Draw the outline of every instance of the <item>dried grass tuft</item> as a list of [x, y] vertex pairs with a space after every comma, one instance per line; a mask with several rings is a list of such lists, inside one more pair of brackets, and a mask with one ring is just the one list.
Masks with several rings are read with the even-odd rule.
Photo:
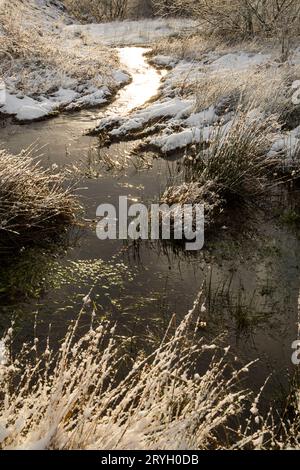
[[0, 150], [0, 178], [1, 182], [0, 191], [0, 249], [6, 251], [14, 249], [19, 249], [25, 244], [33, 242], [44, 242], [47, 238], [57, 236], [69, 226], [75, 223], [77, 213], [79, 209], [79, 205], [70, 187], [64, 188], [65, 184], [63, 175], [59, 173], [54, 174], [49, 170], [44, 170], [39, 163], [33, 157], [30, 150], [24, 151], [19, 155], [15, 156], [9, 154], [4, 150]]

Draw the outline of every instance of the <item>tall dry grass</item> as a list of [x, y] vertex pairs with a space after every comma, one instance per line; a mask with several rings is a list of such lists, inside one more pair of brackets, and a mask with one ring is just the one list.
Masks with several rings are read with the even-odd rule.
[[[19, 354], [13, 354], [13, 339], [14, 331], [11, 327], [0, 343], [0, 448], [4, 450], [68, 450], [72, 449], [113, 450], [137, 450], [276, 449], [299, 448], [299, 390], [296, 412], [291, 420], [279, 420], [276, 411], [271, 409], [263, 416], [260, 411], [260, 403], [265, 384], [254, 398], [249, 391], [242, 390], [242, 380], [247, 374], [251, 364], [240, 368], [232, 367], [229, 349], [207, 343], [200, 338], [199, 331], [202, 327], [201, 317], [197, 312], [203, 299], [200, 292], [193, 307], [173, 334], [168, 330], [160, 346], [148, 357], [141, 353], [125, 371], [123, 365], [124, 355], [123, 348], [115, 334], [115, 328], [105, 321], [97, 325], [93, 314], [88, 333], [79, 335], [81, 321], [90, 302], [89, 295], [84, 300], [85, 304], [77, 320], [71, 324], [58, 351], [52, 348], [48, 339], [46, 346], [42, 347], [37, 337], [31, 344], [25, 344]], [[203, 362], [208, 365], [199, 372], [199, 367]]]
[[[1, 343], [0, 377], [1, 389], [0, 416], [0, 448], [5, 449], [194, 449], [219, 448], [230, 446], [229, 442], [220, 442], [220, 431], [225, 432], [230, 420], [239, 415], [248, 397], [248, 393], [241, 391], [238, 385], [241, 378], [249, 368], [244, 367], [237, 371], [227, 365], [228, 349], [223, 350], [212, 344], [208, 345], [199, 338], [198, 330], [201, 325], [196, 311], [203, 296], [199, 295], [193, 307], [174, 334], [167, 333], [158, 349], [149, 357], [139, 356], [132, 364], [129, 371], [124, 375], [120, 346], [110, 325], [105, 323], [98, 325], [91, 323], [89, 331], [78, 340], [78, 329], [80, 318], [70, 326], [58, 352], [53, 351], [48, 341], [46, 349], [40, 349], [38, 338], [33, 344], [24, 346], [20, 354], [13, 356], [11, 347], [13, 332], [11, 328]], [[202, 356], [212, 357], [210, 365], [201, 373], [195, 372]], [[241, 438], [242, 432], [238, 429], [236, 441]], [[80, 315], [84, 315], [85, 306]]]
[[64, 25], [62, 21], [46, 19], [41, 10], [34, 9], [32, 3], [24, 3], [19, 0], [5, 1], [0, 12], [0, 72], [6, 82], [8, 89], [14, 92], [21, 92], [30, 96], [52, 93], [61, 87], [70, 88], [88, 82], [98, 87], [107, 85], [113, 88], [115, 84], [111, 72], [117, 67], [118, 61], [117, 54], [106, 47], [86, 42], [84, 37], [75, 39], [71, 45], [62, 34]]
[[233, 205], [245, 207], [258, 204], [273, 184], [272, 177], [279, 163], [277, 159], [267, 157], [266, 155], [274, 138], [274, 132], [278, 127], [278, 123], [274, 118], [264, 119], [254, 110], [246, 112], [238, 110], [232, 121], [224, 125], [220, 124], [213, 128], [208, 139], [188, 152], [185, 158], [182, 173], [184, 183], [168, 187], [162, 197], [162, 202], [169, 204], [204, 204], [206, 212], [206, 224], [210, 223], [223, 212], [224, 208]]
[[62, 174], [52, 174], [50, 170], [44, 170], [32, 156], [30, 150], [25, 151], [15, 157], [3, 150], [0, 151], [0, 251], [18, 250], [28, 243], [42, 243], [49, 238], [56, 237], [69, 226], [75, 223], [77, 213], [79, 209], [79, 205], [70, 188], [65, 188], [64, 178]]

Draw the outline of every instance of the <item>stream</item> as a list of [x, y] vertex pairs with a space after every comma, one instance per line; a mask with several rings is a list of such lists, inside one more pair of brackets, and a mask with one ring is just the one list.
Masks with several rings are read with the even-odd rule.
[[[47, 338], [51, 322], [51, 341], [55, 343], [63, 337], [70, 320], [77, 317], [84, 298], [93, 287], [91, 295], [99, 318], [108, 318], [117, 323], [119, 335], [129, 337], [131, 351], [157, 344], [174, 314], [177, 324], [191, 307], [197, 294], [203, 283], [207, 300], [204, 320], [207, 324], [203, 334], [213, 340], [220, 335], [224, 335], [224, 345], [230, 344], [233, 352], [243, 363], [259, 358], [259, 362], [250, 368], [248, 383], [253, 390], [259, 390], [268, 375], [273, 374], [267, 388], [267, 397], [280, 399], [278, 390], [286, 389], [295, 370], [291, 362], [291, 344], [297, 337], [297, 316], [300, 281], [300, 243], [296, 232], [283, 225], [277, 226], [271, 219], [263, 221], [261, 228], [250, 236], [230, 237], [225, 226], [214, 240], [207, 240], [203, 251], [193, 254], [145, 241], [138, 244], [98, 240], [93, 224], [75, 234], [69, 247], [50, 254], [41, 250], [25, 252], [17, 274], [9, 274], [19, 286], [13, 300], [0, 297], [0, 334], [9, 326], [14, 317], [16, 328], [16, 339], [19, 344], [32, 338], [36, 320], [38, 335]], [[94, 221], [98, 205], [108, 202], [118, 207], [118, 196], [127, 196], [130, 201], [148, 203], [157, 200], [176, 169], [176, 163], [165, 159], [129, 154], [134, 144], [130, 142], [114, 144], [107, 148], [101, 148], [98, 138], [85, 135], [86, 131], [95, 126], [97, 119], [110, 114], [125, 114], [142, 105], [157, 93], [165, 71], [159, 71], [149, 65], [143, 55], [146, 50], [139, 47], [119, 48], [120, 59], [132, 75], [132, 82], [121, 90], [113, 103], [105, 108], [81, 111], [73, 114], [62, 114], [50, 120], [23, 125], [10, 124], [0, 130], [1, 145], [14, 154], [33, 144], [38, 148], [42, 164], [48, 167], [78, 166], [84, 175], [77, 193], [84, 207], [85, 220]], [[90, 320], [87, 314], [84, 322], [88, 325]], [[19, 289], [26, 292], [19, 295]]]

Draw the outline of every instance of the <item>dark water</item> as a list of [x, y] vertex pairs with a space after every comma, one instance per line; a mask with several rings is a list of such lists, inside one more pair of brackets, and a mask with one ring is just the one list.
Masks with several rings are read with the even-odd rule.
[[[51, 322], [51, 337], [54, 344], [62, 338], [70, 320], [77, 317], [83, 299], [90, 291], [98, 317], [110, 318], [119, 324], [119, 334], [131, 338], [130, 347], [134, 350], [141, 346], [157, 344], [173, 315], [178, 323], [192, 305], [197, 294], [203, 283], [206, 296], [206, 310], [202, 318], [207, 324], [204, 334], [213, 339], [222, 334], [226, 345], [230, 344], [233, 352], [244, 362], [258, 358], [259, 362], [252, 367], [247, 385], [257, 391], [268, 375], [272, 374], [266, 397], [280, 398], [282, 387], [286, 388], [295, 368], [291, 362], [291, 344], [297, 337], [298, 302], [300, 278], [300, 244], [296, 231], [285, 224], [276, 224], [271, 216], [261, 216], [260, 222], [253, 227], [251, 222], [244, 222], [243, 231], [237, 226], [233, 236], [226, 227], [211, 239], [207, 239], [204, 251], [192, 255], [149, 242], [136, 245], [119, 241], [98, 241], [93, 224], [75, 234], [70, 247], [50, 254], [37, 250], [26, 252], [5, 275], [10, 281], [11, 290], [15, 295], [1, 297], [0, 334], [9, 326], [13, 317], [16, 321], [16, 341], [20, 343], [32, 337], [35, 320], [38, 334], [43, 337], [48, 336], [48, 326]], [[36, 143], [44, 166], [78, 167], [83, 176], [78, 194], [84, 207], [86, 219], [94, 221], [97, 205], [108, 202], [117, 205], [119, 196], [126, 196], [133, 201], [151, 202], [159, 197], [176, 168], [176, 163], [149, 156], [143, 161], [140, 155], [130, 156], [133, 143], [114, 144], [108, 149], [99, 149], [98, 138], [83, 136], [84, 132], [95, 124], [95, 119], [110, 111], [126, 112], [130, 107], [135, 86], [139, 89], [151, 84], [151, 93], [147, 98], [156, 93], [161, 78], [158, 72], [146, 65], [139, 48], [125, 48], [122, 53], [125, 61], [127, 55], [133, 75], [133, 83], [121, 91], [119, 99], [106, 110], [86, 111], [24, 126], [10, 125], [0, 130], [1, 145], [13, 153]], [[141, 104], [145, 96], [137, 90], [140, 101], [134, 104]]]

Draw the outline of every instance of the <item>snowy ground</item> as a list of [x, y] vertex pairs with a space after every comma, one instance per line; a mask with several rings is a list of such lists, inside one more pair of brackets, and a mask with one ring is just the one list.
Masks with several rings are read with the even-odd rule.
[[66, 13], [59, 2], [50, 2], [46, 0], [29, 0], [25, 7], [20, 6], [20, 10], [16, 9], [12, 14], [16, 13], [16, 18], [3, 18], [4, 26], [0, 35], [0, 47], [2, 42], [9, 49], [14, 38], [19, 41], [19, 47], [21, 51], [13, 55], [9, 52], [5, 55], [1, 70], [3, 77], [0, 81], [0, 113], [14, 116], [17, 121], [29, 121], [42, 119], [61, 110], [71, 111], [85, 107], [98, 106], [107, 103], [118, 88], [125, 83], [130, 81], [129, 74], [119, 69], [117, 53], [112, 53], [108, 48], [87, 46], [81, 38], [75, 38], [67, 41], [63, 32], [66, 25], [73, 21]]
[[[98, 106], [108, 103], [119, 88], [130, 81], [130, 73], [119, 63], [119, 53], [110, 46], [151, 42], [155, 39], [176, 34], [179, 30], [188, 26], [184, 22], [175, 20], [166, 20], [119, 22], [96, 25], [76, 25], [68, 15], [59, 1], [37, 0], [28, 0], [25, 7], [20, 3], [22, 10], [15, 12], [21, 16], [13, 18], [13, 28], [19, 23], [26, 29], [22, 37], [25, 48], [32, 39], [31, 58], [21, 57], [12, 57], [6, 54], [2, 70], [3, 78], [0, 77], [0, 114], [11, 115], [18, 121], [40, 120], [62, 110], [71, 111], [85, 107]], [[5, 42], [5, 32], [0, 23], [0, 52], [1, 50], [1, 38]], [[19, 34], [19, 30], [12, 30], [12, 38]]]
[[[165, 153], [208, 139], [214, 124], [220, 119], [215, 108], [211, 107], [195, 113], [196, 103], [196, 96], [192, 93], [188, 93], [186, 97], [181, 87], [190, 88], [205, 74], [218, 71], [221, 73], [226, 69], [232, 70], [248, 68], [261, 65], [270, 61], [270, 56], [261, 54], [251, 55], [242, 52], [235, 54], [230, 54], [217, 58], [211, 55], [211, 60], [209, 64], [180, 61], [175, 64], [173, 57], [158, 56], [151, 60], [159, 66], [173, 66], [172, 71], [166, 76], [161, 89], [161, 99], [137, 111], [129, 116], [117, 117], [113, 119], [107, 118], [101, 120], [97, 128], [98, 132], [108, 130], [108, 134], [112, 139], [120, 138], [155, 124], [159, 122], [162, 129], [159, 136], [149, 138], [148, 143]], [[226, 129], [232, 117], [229, 112], [228, 115], [222, 116]]]
[[[152, 45], [156, 40], [167, 39], [177, 35], [180, 30], [193, 30], [193, 21], [162, 19], [118, 22], [102, 24], [77, 25], [66, 13], [59, 1], [37, 0], [28, 0], [26, 10], [20, 21], [36, 33], [35, 39], [38, 44], [40, 35], [47, 43], [51, 37], [51, 48], [47, 61], [41, 65], [39, 60], [14, 59], [7, 67], [3, 78], [0, 82], [0, 113], [12, 115], [19, 121], [42, 119], [61, 110], [71, 111], [85, 107], [102, 105], [109, 102], [117, 89], [130, 81], [129, 71], [122, 63], [122, 50], [115, 46], [138, 45]], [[99, 122], [95, 132], [104, 132], [110, 140], [120, 140], [141, 133], [151, 135], [143, 144], [166, 154], [209, 139], [217, 124], [225, 133], [230, 129], [234, 116], [233, 111], [224, 106], [220, 98], [207, 106], [199, 106], [197, 93], [201, 95], [201, 79], [215, 80], [226, 75], [233, 83], [237, 73], [256, 74], [263, 70], [272, 70], [275, 75], [281, 71], [281, 65], [271, 53], [258, 51], [258, 45], [256, 51], [236, 50], [205, 52], [199, 60], [180, 60], [174, 56], [158, 55], [150, 60], [157, 66], [170, 69], [162, 83], [159, 99], [125, 115], [119, 115], [117, 110]], [[292, 159], [299, 146], [300, 138], [300, 128], [297, 123], [294, 129], [274, 135], [274, 140], [269, 155], [286, 154]], [[143, 95], [143, 87], [148, 87], [146, 69], [138, 90], [132, 88], [132, 106], [127, 109], [134, 109], [134, 95]], [[291, 69], [300, 66], [300, 47], [297, 47], [290, 60]], [[292, 94], [300, 105], [300, 81], [294, 80], [291, 85]], [[250, 119], [265, 119], [264, 109], [258, 108], [251, 111]], [[267, 83], [261, 83], [262, 88], [272, 87]], [[0, 27], [0, 51], [3, 32]], [[145, 101], [152, 96], [145, 92]]]
[[88, 40], [98, 43], [114, 46], [131, 45], [148, 45], [161, 38], [167, 38], [171, 36], [175, 36], [184, 29], [191, 29], [195, 24], [193, 20], [169, 19], [148, 19], [150, 20], [128, 21], [116, 22], [100, 24], [80, 25], [71, 25], [65, 27], [66, 36], [69, 38], [80, 35], [85, 35]]
[[[177, 60], [173, 57], [160, 55], [151, 59], [154, 64], [172, 69], [168, 74], [163, 82], [161, 89], [161, 96], [159, 100], [144, 107], [127, 116], [115, 116], [102, 119], [96, 128], [96, 132], [105, 132], [112, 141], [137, 135], [152, 135], [142, 143], [145, 148], [155, 148], [163, 154], [168, 154], [193, 144], [204, 142], [209, 140], [217, 124], [225, 135], [230, 129], [234, 119], [234, 111], [224, 109], [221, 101], [203, 109], [197, 109], [197, 98], [194, 91], [201, 78], [228, 76], [241, 72], [247, 74], [254, 71], [259, 72], [262, 68], [274, 70], [275, 75], [280, 65], [270, 53], [236, 51], [223, 54], [213, 52], [206, 54], [202, 61]], [[286, 154], [291, 160], [300, 144], [300, 126], [291, 131], [274, 134], [274, 140], [269, 155]], [[249, 120], [263, 120], [267, 117], [262, 110], [253, 108], [249, 113]], [[300, 50], [296, 49], [291, 61], [291, 66], [298, 65], [300, 58]], [[291, 89], [297, 91], [297, 84], [300, 91], [300, 82], [292, 82]], [[263, 87], [269, 85], [262, 83]], [[139, 134], [142, 130], [144, 134]]]

